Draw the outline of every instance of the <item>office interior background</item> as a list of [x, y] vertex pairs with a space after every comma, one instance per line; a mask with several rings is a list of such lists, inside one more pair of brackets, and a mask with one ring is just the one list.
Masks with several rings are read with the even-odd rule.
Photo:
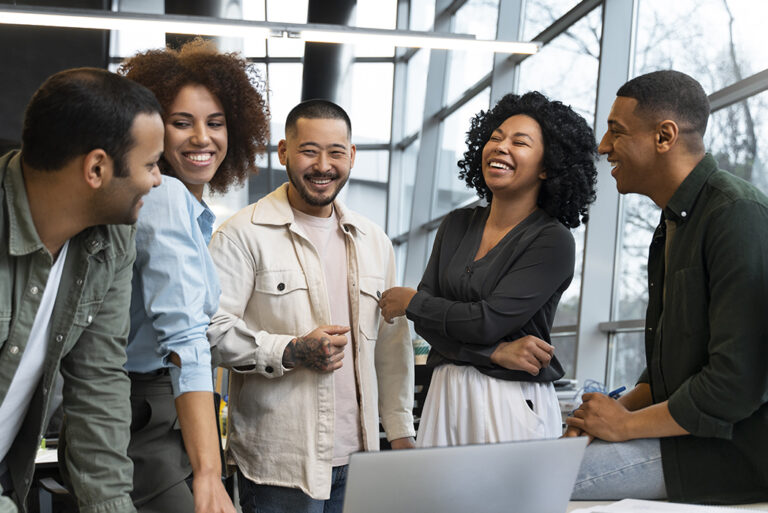
[[[275, 154], [289, 109], [302, 99], [302, 83], [312, 82], [331, 91], [351, 116], [358, 155], [349, 181], [340, 197], [347, 205], [377, 222], [393, 240], [402, 285], [416, 286], [427, 261], [436, 229], [445, 214], [454, 208], [476, 204], [477, 196], [458, 179], [456, 163], [465, 151], [464, 139], [472, 115], [491, 106], [506, 93], [536, 90], [572, 106], [592, 124], [599, 142], [617, 88], [631, 77], [659, 69], [675, 68], [696, 78], [710, 95], [712, 111], [705, 143], [723, 167], [768, 192], [768, 54], [760, 21], [768, 17], [768, 4], [757, 0], [319, 0], [81, 0], [73, 1], [0, 1], [5, 4], [70, 7], [156, 14], [174, 13], [292, 23], [341, 23], [360, 27], [473, 34], [480, 38], [541, 42], [542, 46], [536, 55], [496, 54], [481, 51], [413, 49], [374, 44], [338, 46], [331, 60], [310, 56], [303, 40], [216, 38], [221, 50], [240, 51], [258, 66], [272, 115], [270, 149], [257, 163], [259, 170], [243, 190], [210, 199], [220, 222], [246, 204], [258, 200], [288, 179]], [[619, 196], [605, 159], [600, 159], [597, 201], [592, 205], [589, 223], [573, 231], [577, 244], [577, 264], [573, 282], [561, 299], [552, 338], [567, 378], [600, 380], [610, 387], [634, 384], [645, 363], [643, 330], [647, 297], [646, 264], [648, 246], [660, 212], [649, 199], [637, 195]], [[64, 67], [99, 63], [115, 70], [123, 59], [141, 51], [166, 45], [164, 31], [93, 31], [0, 26], [3, 95], [0, 99], [0, 140], [9, 148], [19, 140], [20, 115], [32, 92], [47, 75]], [[313, 74], [302, 74], [312, 64]]]

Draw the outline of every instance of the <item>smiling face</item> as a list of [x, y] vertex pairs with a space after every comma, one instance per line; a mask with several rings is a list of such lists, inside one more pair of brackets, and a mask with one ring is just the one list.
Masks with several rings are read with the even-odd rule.
[[131, 135], [133, 146], [116, 165], [122, 166], [125, 172], [122, 176], [115, 176], [114, 172], [106, 185], [95, 210], [103, 213], [99, 223], [108, 224], [133, 224], [137, 221], [140, 209], [143, 204], [142, 198], [161, 183], [161, 175], [157, 164], [163, 149], [163, 123], [158, 113], [151, 114], [138, 114], [132, 124]]
[[204, 86], [191, 84], [181, 88], [169, 109], [165, 121], [165, 135], [164, 158], [172, 170], [174, 175], [182, 181], [198, 199], [201, 199], [204, 186], [211, 180], [226, 156], [228, 140], [225, 114], [221, 103]]
[[652, 196], [658, 188], [658, 167], [656, 163], [656, 132], [652, 122], [637, 115], [635, 111], [638, 103], [635, 98], [617, 97], [610, 111], [608, 122], [608, 128], [599, 145], [598, 152], [605, 155], [612, 166], [611, 173], [615, 180], [618, 191], [623, 194], [632, 192]]
[[542, 181], [547, 177], [543, 167], [544, 143], [540, 125], [532, 118], [522, 113], [508, 118], [494, 130], [482, 151], [482, 171], [485, 182], [496, 198], [511, 197], [532, 199], [535, 206]]
[[332, 211], [331, 204], [348, 179], [355, 157], [355, 146], [351, 144], [346, 122], [339, 119], [317, 119], [299, 118], [294, 129], [289, 129], [284, 140], [278, 144], [278, 154], [280, 161], [286, 168], [289, 177], [288, 200], [293, 207], [307, 214], [319, 217], [328, 217]]

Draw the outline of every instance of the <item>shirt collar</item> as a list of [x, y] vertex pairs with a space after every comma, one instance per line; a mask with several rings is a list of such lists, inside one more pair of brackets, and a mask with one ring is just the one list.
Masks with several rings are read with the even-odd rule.
[[[251, 220], [254, 224], [277, 225], [290, 225], [294, 223], [294, 217], [292, 209], [288, 200], [288, 183], [286, 182], [264, 198], [255, 205]], [[345, 207], [342, 202], [337, 199], [332, 202], [339, 219], [339, 224], [345, 232], [349, 232], [351, 227], [363, 234], [365, 234], [365, 230], [361, 219], [359, 215]]]
[[[48, 251], [40, 239], [33, 221], [22, 173], [21, 158], [21, 153], [17, 151], [9, 159], [5, 176], [4, 185], [8, 199], [9, 237], [9, 254], [16, 256], [23, 256], [38, 250]], [[93, 255], [109, 247], [108, 232], [106, 226], [96, 226], [86, 229], [81, 232], [85, 237], [84, 247], [89, 254]]]
[[197, 199], [191, 192], [187, 190], [192, 200], [193, 210], [193, 214], [204, 237], [207, 245], [210, 242], [213, 229], [216, 219], [215, 215], [205, 201]]
[[707, 153], [704, 157], [694, 168], [684, 180], [675, 192], [664, 209], [664, 217], [673, 221], [679, 224], [683, 223], [689, 218], [693, 211], [695, 203], [700, 194], [703, 187], [709, 178], [718, 168], [717, 163], [711, 154]]
[[21, 168], [21, 153], [17, 151], [10, 157], [5, 175], [4, 186], [8, 200], [9, 236], [9, 254], [16, 256], [20, 256], [32, 253], [37, 250], [45, 248], [35, 228], [29, 204]]

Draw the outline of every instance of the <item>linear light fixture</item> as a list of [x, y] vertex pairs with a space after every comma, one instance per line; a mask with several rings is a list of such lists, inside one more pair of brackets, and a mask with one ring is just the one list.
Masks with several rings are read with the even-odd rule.
[[108, 30], [155, 30], [171, 33], [231, 37], [256, 38], [262, 39], [280, 37], [316, 42], [347, 44], [387, 44], [400, 47], [417, 47], [435, 49], [470, 50], [481, 50], [489, 52], [531, 54], [538, 52], [539, 43], [489, 40], [476, 39], [474, 35], [364, 28], [318, 24], [298, 24], [275, 22], [225, 19], [195, 16], [163, 15], [63, 8], [2, 5], [0, 9], [0, 24], [24, 25]]

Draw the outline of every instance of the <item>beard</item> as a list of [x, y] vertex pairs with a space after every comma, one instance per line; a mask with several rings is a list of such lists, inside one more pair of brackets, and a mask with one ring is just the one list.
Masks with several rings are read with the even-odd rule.
[[[308, 175], [292, 171], [289, 162], [286, 162], [286, 169], [290, 182], [299, 194], [303, 201], [312, 206], [322, 207], [331, 204], [335, 199], [348, 180], [349, 174], [344, 180], [338, 180], [339, 176], [336, 172], [324, 173], [312, 173]], [[305, 182], [305, 177], [321, 179], [327, 179], [336, 180], [334, 189], [325, 194], [315, 194], [310, 190]]]

